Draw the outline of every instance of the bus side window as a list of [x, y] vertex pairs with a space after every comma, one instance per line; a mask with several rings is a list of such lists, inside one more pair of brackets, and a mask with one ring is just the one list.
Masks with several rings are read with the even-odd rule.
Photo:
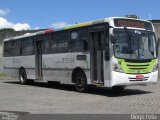
[[42, 53], [45, 54], [50, 54], [50, 49], [51, 49], [50, 45], [51, 47], [50, 42], [52, 38], [51, 34], [47, 34], [49, 35], [43, 35], [38, 37], [38, 39], [43, 40], [42, 45]]
[[88, 36], [87, 38], [88, 33], [87, 29], [79, 29], [81, 30], [72, 31], [70, 34], [70, 39], [71, 37], [70, 42], [70, 51], [73, 52], [78, 52], [87, 51], [89, 49], [88, 46]]
[[82, 47], [84, 48], [82, 48], [84, 52], [85, 51], [88, 51], [89, 50], [88, 37], [88, 29], [86, 28], [82, 28], [84, 29], [80, 29], [79, 32], [79, 40], [84, 42], [82, 44], [84, 45]]
[[29, 38], [24, 38], [23, 40], [23, 44], [22, 49], [23, 47], [22, 51], [22, 54], [25, 55], [33, 55], [34, 53], [34, 46], [33, 37], [27, 37]]
[[63, 53], [67, 52], [68, 48], [68, 40], [69, 36], [68, 35], [68, 31], [61, 31], [63, 32], [53, 33], [53, 37], [51, 43], [51, 49], [52, 53]]
[[8, 41], [4, 42], [4, 57], [10, 57], [14, 55], [12, 55], [13, 51], [12, 53], [13, 45], [13, 41]]
[[15, 40], [13, 44], [13, 55], [16, 56], [20, 56], [21, 54], [21, 40]]
[[88, 41], [84, 39], [84, 41], [83, 39], [84, 45], [83, 50], [86, 51], [88, 50]]
[[49, 54], [50, 52], [50, 45], [49, 40], [45, 40], [44, 39], [42, 48], [43, 50], [44, 55], [45, 54]]

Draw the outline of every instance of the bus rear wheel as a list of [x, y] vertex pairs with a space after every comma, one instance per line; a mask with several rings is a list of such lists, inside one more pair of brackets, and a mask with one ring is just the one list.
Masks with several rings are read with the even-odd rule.
[[87, 92], [88, 88], [86, 77], [83, 71], [78, 71], [75, 75], [75, 79], [74, 77], [75, 81], [75, 87], [78, 92]]
[[27, 75], [24, 69], [21, 69], [19, 72], [19, 78], [20, 84], [27, 84]]

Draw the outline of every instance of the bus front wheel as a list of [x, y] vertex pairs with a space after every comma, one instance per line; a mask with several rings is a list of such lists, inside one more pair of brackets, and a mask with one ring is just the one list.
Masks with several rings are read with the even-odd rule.
[[83, 71], [78, 71], [75, 75], [75, 79], [74, 77], [75, 81], [75, 86], [77, 91], [80, 92], [85, 92], [89, 89], [88, 88], [86, 77]]
[[19, 78], [20, 84], [27, 84], [27, 75], [24, 69], [21, 69], [19, 73]]

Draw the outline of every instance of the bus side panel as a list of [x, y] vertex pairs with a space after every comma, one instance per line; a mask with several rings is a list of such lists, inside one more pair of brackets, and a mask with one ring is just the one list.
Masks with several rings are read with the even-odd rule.
[[71, 81], [70, 76], [72, 71], [70, 70], [60, 69], [62, 70], [58, 69], [43, 69], [43, 81], [47, 82], [48, 81], [56, 81], [64, 83], [71, 83]]
[[24, 56], [18, 57], [16, 58], [18, 62], [19, 63], [15, 63], [15, 67], [20, 68], [21, 67], [25, 68], [27, 76], [27, 79], [36, 79], [35, 72], [35, 56], [33, 55], [29, 56]]
[[22, 67], [25, 69], [27, 76], [28, 79], [35, 79], [35, 58], [32, 54], [32, 56], [24, 56], [8, 57], [4, 57], [4, 73], [9, 76], [18, 78], [19, 74], [19, 69]]
[[89, 80], [86, 82], [90, 83], [90, 72], [88, 69], [90, 69], [90, 62], [89, 64], [90, 59], [89, 54], [85, 54], [85, 55], [87, 59], [85, 60], [77, 60], [77, 56], [81, 55], [83, 56], [84, 54], [80, 52], [78, 53], [70, 53], [52, 54], [47, 54], [42, 56], [42, 60], [43, 76], [43, 80], [46, 81], [58, 81], [64, 83], [71, 83], [72, 81], [72, 73], [75, 68], [79, 67], [83, 69], [85, 69], [84, 70], [86, 74], [87, 80], [89, 77]]
[[18, 77], [18, 71], [20, 71], [16, 68], [14, 68], [13, 57], [4, 57], [4, 65], [3, 70], [6, 76], [8, 76], [16, 78]]

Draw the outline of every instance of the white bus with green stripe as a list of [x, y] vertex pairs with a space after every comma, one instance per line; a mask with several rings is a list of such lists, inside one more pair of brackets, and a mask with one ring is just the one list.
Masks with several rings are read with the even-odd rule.
[[145, 20], [122, 17], [112, 17], [94, 21], [77, 24], [59, 29], [47, 30], [6, 39], [4, 41], [4, 72], [8, 75], [14, 77], [19, 78], [21, 84], [25, 84], [31, 81], [38, 82], [55, 82], [62, 83], [75, 84], [77, 91], [81, 92], [85, 92], [88, 88], [88, 86], [110, 87], [116, 90], [121, 90], [130, 85], [142, 85], [152, 83], [156, 83], [158, 78], [158, 63], [156, 51], [156, 39], [154, 30], [153, 26], [151, 22]]

